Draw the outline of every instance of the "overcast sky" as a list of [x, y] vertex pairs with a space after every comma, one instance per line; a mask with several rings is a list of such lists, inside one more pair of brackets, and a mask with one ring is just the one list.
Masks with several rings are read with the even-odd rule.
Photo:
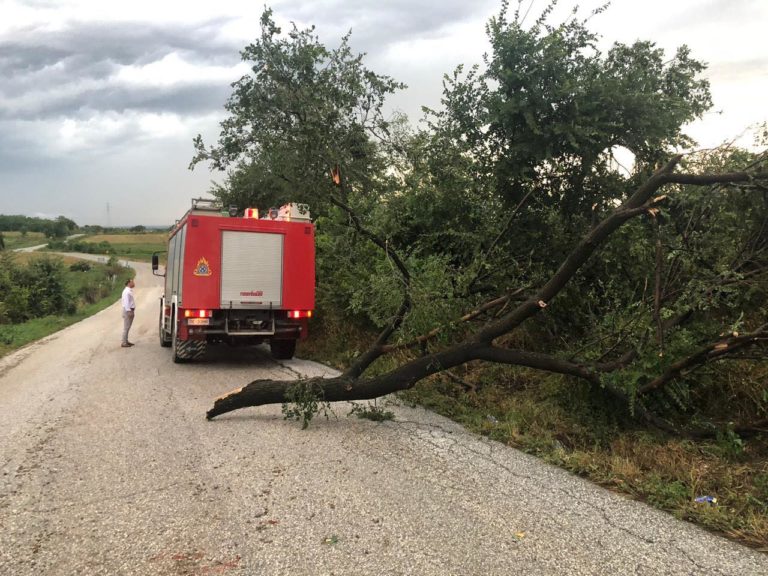
[[[168, 225], [188, 208], [190, 198], [204, 195], [212, 179], [221, 177], [200, 164], [193, 173], [186, 169], [193, 154], [192, 139], [199, 132], [208, 143], [215, 141], [231, 83], [249, 71], [240, 60], [239, 51], [258, 36], [261, 3], [233, 0], [199, 3], [192, 2], [135, 0], [120, 3], [101, 0], [0, 0], [0, 213], [71, 217], [79, 224], [124, 225]], [[484, 23], [499, 10], [500, 0], [283, 0], [270, 3], [278, 23], [296, 22], [301, 28], [314, 23], [322, 41], [332, 47], [351, 28], [353, 49], [367, 53], [367, 67], [406, 83], [410, 87], [390, 100], [390, 108], [404, 111], [415, 123], [422, 105], [436, 107], [439, 103], [442, 76], [460, 64], [478, 64], [487, 48]], [[681, 44], [690, 45], [694, 57], [707, 62], [715, 108], [687, 131], [705, 148], [737, 136], [752, 124], [768, 120], [768, 43], [765, 39], [768, 22], [768, 0], [614, 0], [608, 11], [591, 20], [591, 28], [603, 36], [605, 50], [615, 41], [652, 40], [670, 53]], [[545, 6], [544, 0], [532, 0], [531, 19]], [[604, 0], [582, 0], [583, 14]], [[560, 0], [563, 7], [573, 7], [575, 0]]]

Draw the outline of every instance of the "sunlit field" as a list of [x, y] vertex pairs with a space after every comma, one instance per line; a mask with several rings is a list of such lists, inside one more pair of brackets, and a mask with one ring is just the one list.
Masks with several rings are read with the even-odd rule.
[[42, 232], [29, 232], [24, 235], [20, 232], [16, 231], [2, 231], [6, 250], [11, 250], [44, 244], [48, 241], [47, 240]]
[[165, 245], [168, 238], [168, 233], [164, 232], [151, 232], [153, 233], [125, 234], [102, 234], [84, 237], [81, 240], [91, 243], [97, 243], [105, 241], [117, 245], [130, 245], [153, 244]]
[[164, 232], [151, 232], [153, 233], [100, 234], [75, 238], [64, 244], [51, 246], [53, 251], [77, 251], [109, 256], [113, 256], [123, 259], [149, 262], [154, 252], [161, 252], [166, 249], [168, 235]]

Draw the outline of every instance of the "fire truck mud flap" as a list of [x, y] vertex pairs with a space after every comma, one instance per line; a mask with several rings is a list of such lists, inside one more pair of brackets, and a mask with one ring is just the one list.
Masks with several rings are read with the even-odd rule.
[[178, 332], [179, 325], [175, 322], [172, 337], [172, 349], [173, 361], [177, 363], [181, 363], [199, 359], [203, 357], [207, 348], [206, 341], [201, 339], [180, 339]]
[[204, 356], [206, 352], [207, 346], [206, 342], [202, 340], [187, 340], [185, 341], [177, 339], [174, 349], [174, 361], [179, 362], [198, 360]]

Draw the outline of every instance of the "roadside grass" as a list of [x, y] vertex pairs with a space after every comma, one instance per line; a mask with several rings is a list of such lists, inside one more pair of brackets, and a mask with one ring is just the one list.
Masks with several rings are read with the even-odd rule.
[[[123, 268], [110, 280], [108, 276], [108, 269], [106, 265], [89, 262], [91, 270], [83, 271], [66, 271], [67, 283], [72, 291], [79, 295], [76, 313], [69, 315], [55, 315], [32, 319], [20, 324], [0, 324], [0, 357], [86, 318], [110, 306], [119, 299], [126, 280], [135, 274], [131, 268]], [[27, 261], [33, 258], [51, 256], [48, 254], [25, 253], [16, 255], [19, 261]], [[68, 268], [71, 263], [83, 261], [75, 258], [62, 258]]]
[[21, 232], [15, 231], [2, 231], [6, 250], [12, 250], [45, 244], [47, 240], [45, 236], [42, 232], [28, 232], [23, 236]]
[[[412, 389], [397, 395], [406, 404], [419, 405], [452, 419], [471, 431], [533, 455], [607, 488], [645, 502], [681, 518], [768, 553], [768, 438], [759, 436], [744, 438], [725, 432], [715, 439], [694, 440], [675, 437], [637, 425], [627, 417], [625, 406], [613, 406], [581, 382], [528, 369], [489, 364], [473, 363], [451, 371], [451, 376], [444, 374], [420, 382]], [[310, 326], [310, 339], [300, 343], [298, 354], [343, 370], [375, 338], [358, 327], [319, 315]], [[751, 388], [738, 391], [733, 383], [720, 384], [729, 390], [729, 402], [764, 391], [768, 374], [765, 367], [735, 379]], [[385, 356], [371, 367], [371, 375], [385, 371], [407, 358], [403, 356]], [[696, 502], [696, 497], [716, 497], [716, 503]], [[722, 409], [714, 399], [712, 410]], [[764, 407], [768, 414], [768, 399]]]

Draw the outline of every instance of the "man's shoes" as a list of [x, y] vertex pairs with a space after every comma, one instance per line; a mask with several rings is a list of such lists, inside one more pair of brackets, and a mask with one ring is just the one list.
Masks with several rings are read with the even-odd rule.
[[134, 343], [130, 342], [127, 342], [128, 346], [134, 346]]
[[122, 342], [121, 347], [130, 347], [133, 345], [129, 343], [123, 343]]

